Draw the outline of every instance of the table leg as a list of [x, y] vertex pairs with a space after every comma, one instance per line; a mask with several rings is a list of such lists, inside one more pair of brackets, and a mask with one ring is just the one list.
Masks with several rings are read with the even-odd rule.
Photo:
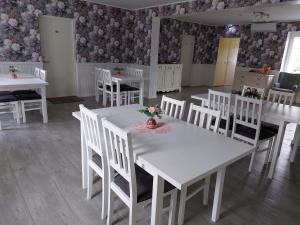
[[164, 181], [160, 176], [156, 175], [153, 178], [153, 191], [152, 200], [151, 219], [151, 225], [162, 225], [162, 220], [163, 202], [163, 195], [164, 185]]
[[280, 153], [282, 141], [283, 140], [286, 126], [286, 124], [287, 123], [283, 122], [279, 125], [279, 128], [276, 140], [273, 151], [271, 165], [269, 171], [268, 178], [271, 179], [272, 179], [274, 174], [275, 168], [277, 164], [278, 154]]
[[223, 167], [219, 169], [218, 168], [217, 175], [215, 189], [214, 197], [212, 214], [212, 218], [211, 218], [213, 222], [217, 222], [220, 216], [221, 203], [222, 199], [223, 190], [225, 175], [226, 171], [226, 167]]
[[298, 147], [300, 136], [300, 125], [297, 125], [294, 138], [294, 142], [290, 157], [290, 162], [293, 163], [295, 159], [296, 154]]
[[117, 96], [116, 103], [119, 108], [120, 105], [120, 83], [121, 82], [117, 81]]
[[87, 188], [87, 154], [85, 140], [84, 133], [84, 129], [81, 121], [80, 124], [81, 140], [81, 153], [82, 169], [82, 188], [85, 189]]
[[141, 105], [143, 105], [144, 89], [144, 81], [141, 81], [140, 84], [140, 88], [139, 103]]
[[46, 94], [46, 87], [42, 87], [41, 89], [42, 105], [42, 106], [43, 122], [46, 123], [48, 123], [47, 105]]

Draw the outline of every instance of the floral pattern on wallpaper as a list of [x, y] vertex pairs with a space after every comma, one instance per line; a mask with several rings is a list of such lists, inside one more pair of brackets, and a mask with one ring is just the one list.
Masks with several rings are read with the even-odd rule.
[[38, 16], [42, 14], [68, 17], [72, 17], [72, 8], [69, 1], [43, 0], [24, 0], [22, 1], [0, 0], [0, 61], [41, 61], [40, 50], [40, 35], [38, 29]]

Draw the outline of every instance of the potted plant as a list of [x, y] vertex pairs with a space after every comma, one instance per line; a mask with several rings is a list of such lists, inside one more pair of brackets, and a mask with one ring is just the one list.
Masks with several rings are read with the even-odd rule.
[[150, 106], [143, 109], [137, 110], [141, 113], [145, 114], [149, 118], [146, 123], [147, 128], [151, 129], [155, 129], [157, 127], [157, 123], [155, 119], [154, 118], [155, 116], [160, 119], [161, 117], [161, 110], [159, 106], [157, 105], [155, 106]]
[[121, 75], [124, 70], [124, 68], [116, 67], [115, 66], [114, 71], [117, 71], [115, 72], [119, 75]]
[[12, 79], [16, 79], [17, 78], [17, 74], [15, 74], [19, 71], [18, 70], [15, 66], [10, 66], [9, 69], [10, 74], [11, 72]]

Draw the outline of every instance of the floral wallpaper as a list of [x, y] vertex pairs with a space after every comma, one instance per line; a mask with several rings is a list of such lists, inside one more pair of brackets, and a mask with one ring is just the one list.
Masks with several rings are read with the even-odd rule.
[[[152, 17], [157, 16], [168, 16], [202, 11], [219, 10], [229, 8], [240, 7], [279, 2], [283, 0], [197, 0], [132, 11], [102, 5], [78, 0], [0, 0], [0, 61], [40, 61], [40, 36], [38, 26], [38, 17], [40, 14], [75, 18], [76, 22], [76, 31], [77, 57], [77, 62], [114, 62], [135, 63], [149, 65], [150, 61], [151, 35]], [[215, 57], [216, 53], [215, 47], [216, 37], [212, 43], [205, 42], [205, 44], [199, 45], [195, 53], [200, 56], [194, 59], [195, 62], [212, 62], [211, 55]], [[214, 37], [214, 29], [204, 26], [199, 29], [207, 33], [200, 33], [200, 37], [197, 37], [197, 44], [209, 37]], [[184, 27], [185, 32], [195, 32], [195, 28], [191, 31]], [[245, 56], [245, 61], [250, 60]], [[172, 57], [176, 57], [173, 52]], [[162, 55], [167, 53], [160, 52]]]

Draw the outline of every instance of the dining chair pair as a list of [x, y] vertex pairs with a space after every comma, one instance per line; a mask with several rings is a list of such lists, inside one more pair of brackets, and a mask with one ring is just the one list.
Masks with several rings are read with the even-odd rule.
[[[137, 209], [146, 205], [152, 200], [153, 177], [134, 163], [132, 140], [131, 134], [97, 114], [80, 105], [81, 121], [86, 144], [88, 168], [88, 182], [87, 199], [92, 198], [92, 192], [94, 172], [102, 178], [102, 209], [101, 218], [104, 219], [107, 217], [107, 224], [111, 225], [113, 220], [113, 214], [114, 196], [117, 195], [129, 208], [129, 225], [135, 225], [137, 221]], [[163, 210], [169, 212], [169, 217], [168, 224], [173, 225], [175, 222], [175, 216], [177, 196], [177, 190], [170, 184], [166, 182], [164, 190], [164, 197], [170, 196], [170, 205]]]

